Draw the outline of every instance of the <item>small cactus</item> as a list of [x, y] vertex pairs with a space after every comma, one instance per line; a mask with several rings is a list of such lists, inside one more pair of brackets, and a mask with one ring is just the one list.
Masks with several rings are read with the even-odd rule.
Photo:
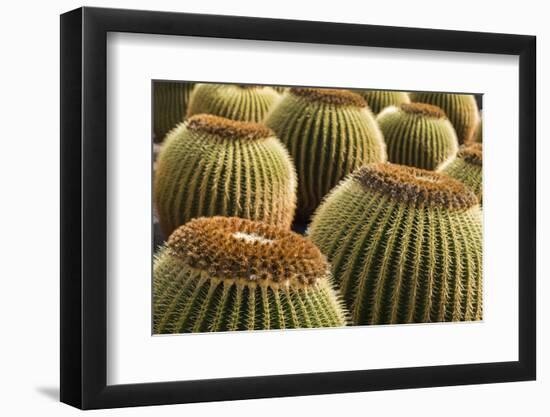
[[422, 323], [431, 322], [480, 320], [482, 316], [482, 224], [480, 207], [474, 194], [458, 181], [440, 173], [387, 163], [368, 165], [357, 170], [331, 192], [314, 216], [309, 233], [311, 239], [327, 257], [332, 266], [332, 275], [349, 310], [353, 324]]
[[183, 121], [187, 111], [187, 107], [191, 93], [195, 84], [187, 82], [177, 82], [155, 81], [153, 84], [153, 119], [154, 141], [158, 143], [163, 141], [167, 133], [179, 123]]
[[307, 220], [325, 195], [344, 177], [358, 167], [366, 163], [386, 161], [386, 156], [382, 135], [375, 120], [364, 99], [358, 94], [345, 90], [306, 88], [291, 88], [282, 98], [266, 118], [265, 124], [273, 129], [277, 135], [287, 147], [295, 163], [298, 175], [298, 208], [297, 217]]
[[442, 110], [438, 107], [422, 103], [411, 103], [409, 104], [402, 104], [398, 107], [392, 106], [385, 109], [378, 115], [377, 120], [384, 136], [387, 148], [388, 160], [391, 162], [430, 170], [434, 170], [450, 161], [455, 156], [458, 149], [458, 143], [454, 129]]
[[344, 326], [346, 322], [346, 313], [329, 279], [330, 269], [325, 259], [317, 248], [307, 239], [292, 232], [258, 222], [236, 218], [213, 217], [195, 219], [177, 229], [156, 257], [154, 263], [153, 302], [153, 329], [155, 334], [171, 333], [330, 327]]
[[261, 122], [271, 107], [280, 96], [273, 88], [265, 86], [230, 84], [198, 84], [195, 88], [191, 96], [188, 108], [188, 116], [199, 114], [210, 114], [240, 121]]
[[482, 205], [483, 184], [482, 169], [482, 143], [473, 143], [466, 146], [462, 146], [458, 153], [456, 158], [449, 164], [443, 168], [442, 172], [460, 181], [473, 191]]
[[415, 92], [417, 93], [410, 93], [410, 98], [412, 102], [421, 102], [434, 105], [440, 107], [446, 114], [455, 129], [459, 144], [464, 144], [471, 141], [475, 133], [479, 119], [479, 112], [476, 100], [474, 95], [445, 93]]
[[296, 174], [287, 151], [271, 130], [261, 124], [235, 121], [211, 115], [197, 115], [190, 118], [170, 133], [158, 157], [154, 186], [154, 197], [162, 231], [167, 237], [177, 227], [196, 217], [221, 215], [247, 218], [290, 228], [294, 213], [296, 197]]
[[375, 115], [379, 113], [384, 109], [390, 106], [400, 106], [401, 104], [410, 103], [410, 99], [407, 92], [398, 91], [376, 90], [354, 90], [358, 93], [365, 99], [370, 109]]

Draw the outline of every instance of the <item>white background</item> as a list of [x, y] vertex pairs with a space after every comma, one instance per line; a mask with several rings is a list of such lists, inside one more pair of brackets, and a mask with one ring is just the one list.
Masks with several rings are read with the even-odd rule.
[[[234, 40], [217, 40], [130, 34], [111, 34], [108, 38], [108, 215], [108, 366], [107, 383], [116, 384], [333, 371], [509, 361], [517, 361], [517, 334], [518, 252], [517, 241], [518, 161], [518, 58], [511, 56], [396, 50], [376, 48], [329, 46]], [[147, 167], [151, 158], [150, 79], [176, 79], [308, 85], [338, 87], [361, 87], [484, 93], [484, 143], [484, 321], [475, 323], [454, 323], [408, 326], [375, 326], [291, 331], [247, 332], [151, 337], [151, 248], [150, 205], [151, 175]], [[208, 358], [208, 367], [201, 361], [182, 360], [182, 356]], [[265, 360], [293, 350], [282, 360]], [[510, 229], [505, 239], [501, 234], [503, 222]], [[223, 346], [230, 355], [220, 355], [219, 346]], [[219, 63], [232, 61], [233, 65], [220, 67]]]
[[[2, 87], [1, 101], [3, 154], [0, 175], [3, 191], [2, 218], [2, 301], [0, 305], [3, 333], [0, 358], [2, 400], [0, 407], [4, 415], [72, 415], [77, 411], [56, 402], [58, 387], [58, 346], [59, 198], [58, 179], [59, 89], [58, 14], [82, 4], [71, 1], [59, 1], [55, 4], [11, 2], [2, 9]], [[546, 393], [550, 390], [548, 353], [550, 344], [549, 303], [542, 303], [549, 295], [550, 285], [547, 280], [550, 270], [543, 258], [550, 248], [550, 220], [539, 215], [539, 326], [539, 374], [537, 382], [337, 395], [104, 411], [93, 413], [101, 415], [221, 415], [272, 415], [306, 413], [331, 416], [348, 412], [378, 415], [485, 415], [549, 415], [549, 402]], [[544, 98], [550, 95], [549, 83], [540, 76], [548, 68], [550, 53], [548, 46], [550, 35], [542, 2], [524, 1], [520, 3], [465, 1], [446, 6], [439, 1], [354, 2], [341, 0], [334, 4], [298, 2], [219, 1], [205, 0], [200, 2], [164, 1], [90, 1], [88, 5], [260, 16], [410, 26], [534, 34], [538, 35], [538, 96]], [[543, 195], [543, 185], [550, 177], [550, 168], [541, 166], [542, 156], [550, 151], [541, 139], [550, 135], [550, 123], [541, 119], [549, 110], [540, 98], [538, 104], [539, 213], [550, 210], [548, 190]]]

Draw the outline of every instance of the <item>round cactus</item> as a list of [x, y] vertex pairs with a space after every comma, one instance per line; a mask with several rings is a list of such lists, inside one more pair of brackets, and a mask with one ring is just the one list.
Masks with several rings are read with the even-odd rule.
[[458, 181], [436, 172], [387, 163], [368, 165], [357, 170], [332, 191], [317, 211], [310, 227], [310, 238], [327, 257], [332, 266], [333, 277], [348, 307], [354, 324], [374, 324], [479, 320], [482, 315], [482, 224], [480, 207], [474, 194]]
[[344, 177], [358, 167], [371, 162], [381, 162], [387, 160], [382, 135], [364, 99], [358, 94], [345, 90], [306, 88], [291, 88], [269, 114], [265, 122], [277, 135], [288, 148], [295, 163], [299, 180], [297, 217], [307, 220], [325, 195]]
[[377, 120], [384, 136], [387, 148], [388, 160], [391, 162], [430, 170], [434, 170], [450, 161], [455, 156], [458, 149], [458, 143], [454, 129], [442, 110], [438, 107], [422, 103], [403, 104], [398, 107], [392, 106], [387, 108], [378, 115]]
[[471, 141], [475, 133], [479, 119], [479, 113], [476, 100], [473, 95], [442, 93], [416, 92], [418, 93], [410, 93], [410, 98], [412, 102], [421, 102], [431, 104], [440, 107], [446, 114], [455, 129], [458, 139], [460, 145]]
[[170, 133], [159, 155], [155, 174], [154, 197], [162, 231], [167, 237], [177, 227], [196, 217], [221, 215], [247, 218], [290, 228], [294, 213], [296, 198], [296, 174], [288, 153], [271, 130], [261, 124], [235, 121], [211, 115], [197, 115], [190, 118]]
[[369, 107], [375, 115], [377, 114], [387, 107], [392, 106], [398, 106], [406, 103], [410, 103], [410, 99], [407, 92], [379, 90], [356, 90], [366, 101]]
[[466, 146], [462, 146], [454, 160], [441, 171], [446, 174], [460, 181], [473, 191], [481, 205], [482, 201], [483, 186], [482, 173], [482, 143], [473, 143]]
[[188, 116], [199, 114], [210, 114], [241, 121], [261, 122], [271, 107], [280, 96], [273, 88], [265, 86], [229, 84], [198, 84], [195, 88], [191, 96], [188, 108]]
[[213, 217], [195, 219], [177, 229], [155, 258], [154, 267], [153, 301], [154, 333], [170, 333], [327, 327], [345, 326], [346, 322], [346, 313], [329, 279], [330, 269], [323, 255], [309, 240], [292, 232], [262, 223], [238, 218]]
[[170, 82], [158, 81], [153, 83], [153, 110], [154, 142], [162, 142], [167, 133], [179, 123], [183, 121], [186, 113], [190, 95], [195, 84], [187, 82]]

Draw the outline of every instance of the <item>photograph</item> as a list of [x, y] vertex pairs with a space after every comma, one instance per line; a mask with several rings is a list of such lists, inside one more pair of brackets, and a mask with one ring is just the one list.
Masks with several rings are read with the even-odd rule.
[[238, 331], [280, 330], [356, 326], [422, 324], [449, 322], [483, 321], [483, 131], [482, 127], [483, 93], [473, 92], [408, 91], [371, 89], [217, 83], [182, 80], [152, 80], [152, 224], [153, 230], [152, 335]]

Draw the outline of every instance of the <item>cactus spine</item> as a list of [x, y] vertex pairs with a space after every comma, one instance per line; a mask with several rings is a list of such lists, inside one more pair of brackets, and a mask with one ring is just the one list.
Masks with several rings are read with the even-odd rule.
[[154, 333], [171, 333], [327, 327], [345, 326], [346, 313], [329, 280], [329, 267], [321, 253], [309, 240], [292, 232], [262, 223], [236, 218], [212, 217], [195, 219], [177, 229], [170, 237], [166, 245], [155, 258], [154, 267], [153, 301]]
[[479, 119], [479, 113], [476, 101], [474, 95], [443, 93], [439, 93], [420, 92], [416, 93], [410, 93], [411, 102], [421, 102], [434, 105], [440, 107], [446, 114], [455, 129], [458, 139], [460, 145], [471, 141], [475, 133]]
[[248, 85], [226, 84], [198, 84], [194, 90], [191, 96], [188, 108], [188, 116], [199, 114], [210, 114], [241, 121], [261, 122], [271, 107], [279, 97], [278, 93], [270, 87]]
[[482, 143], [472, 143], [471, 145], [463, 146], [458, 153], [456, 158], [442, 170], [442, 172], [460, 181], [473, 191], [482, 205], [483, 184], [482, 169]]
[[458, 181], [439, 173], [391, 164], [371, 164], [357, 170], [333, 190], [316, 212], [310, 227], [310, 238], [327, 257], [332, 266], [332, 274], [349, 309], [354, 324], [367, 324], [460, 321], [479, 320], [482, 316], [482, 228], [480, 207], [474, 194]]
[[420, 103], [403, 104], [398, 107], [392, 106], [387, 108], [377, 116], [377, 120], [383, 133], [387, 148], [388, 158], [390, 162], [417, 167], [423, 169], [434, 170], [450, 161], [455, 156], [458, 149], [458, 143], [454, 129], [442, 110], [436, 106]]
[[313, 88], [291, 88], [283, 97], [268, 116], [265, 123], [271, 128], [288, 148], [297, 168], [299, 183], [297, 216], [303, 219], [309, 218], [324, 196], [344, 177], [358, 167], [366, 163], [385, 161], [386, 157], [382, 135], [374, 119], [363, 98], [357, 94], [346, 90], [319, 89]]
[[163, 141], [167, 133], [179, 123], [183, 121], [186, 113], [190, 96], [195, 84], [187, 82], [175, 82], [155, 81], [153, 84], [153, 119], [154, 141], [159, 142]]
[[190, 118], [170, 133], [158, 157], [154, 186], [154, 196], [161, 228], [167, 237], [177, 227], [196, 217], [221, 215], [248, 218], [289, 228], [294, 213], [296, 197], [296, 174], [287, 151], [271, 130], [260, 124], [234, 121], [211, 115], [197, 115]]
[[366, 101], [369, 107], [374, 114], [378, 114], [384, 109], [390, 106], [399, 106], [402, 104], [410, 103], [410, 99], [407, 92], [379, 90], [356, 90]]

